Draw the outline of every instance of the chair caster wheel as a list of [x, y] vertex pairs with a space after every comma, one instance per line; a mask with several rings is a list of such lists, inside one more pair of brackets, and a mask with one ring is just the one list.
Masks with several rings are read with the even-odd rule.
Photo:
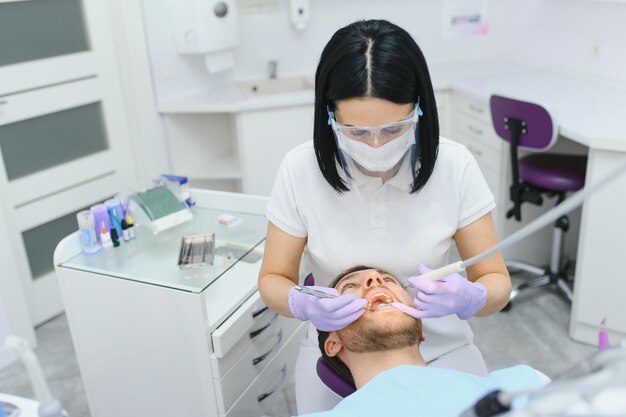
[[512, 303], [510, 300], [502, 309], [501, 311], [506, 312], [510, 311], [512, 307]]

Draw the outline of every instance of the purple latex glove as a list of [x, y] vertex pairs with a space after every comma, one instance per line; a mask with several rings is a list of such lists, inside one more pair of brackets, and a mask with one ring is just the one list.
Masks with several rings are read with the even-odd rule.
[[[416, 308], [407, 307], [400, 309], [416, 318], [427, 318], [440, 317], [456, 313], [460, 319], [466, 320], [473, 316], [484, 307], [487, 299], [487, 289], [481, 284], [472, 282], [460, 275], [455, 273], [445, 277], [438, 281], [433, 281], [417, 277], [408, 278], [409, 284], [418, 291], [414, 300]], [[421, 275], [431, 271], [428, 267], [418, 263], [416, 272]]]
[[295, 318], [303, 321], [307, 320], [311, 321], [318, 330], [327, 331], [333, 331], [343, 329], [358, 319], [365, 311], [367, 300], [358, 297], [354, 294], [346, 295], [340, 295], [336, 289], [327, 287], [314, 286], [310, 286], [310, 288], [338, 296], [334, 298], [320, 298], [307, 294], [302, 293], [292, 288], [289, 292], [289, 307]]

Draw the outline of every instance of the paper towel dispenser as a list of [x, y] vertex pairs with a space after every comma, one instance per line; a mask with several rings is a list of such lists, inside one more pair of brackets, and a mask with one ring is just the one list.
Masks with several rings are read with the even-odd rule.
[[171, 16], [175, 42], [177, 52], [183, 54], [208, 54], [237, 46], [239, 41], [238, 24], [238, 17], [236, 0], [171, 0]]

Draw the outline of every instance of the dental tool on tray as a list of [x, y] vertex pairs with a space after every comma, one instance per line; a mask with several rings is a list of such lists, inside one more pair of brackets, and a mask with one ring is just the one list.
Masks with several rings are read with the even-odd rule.
[[542, 215], [527, 225], [498, 243], [498, 244], [487, 250], [475, 256], [464, 261], [459, 261], [455, 262], [421, 275], [419, 277], [435, 281], [454, 273], [462, 272], [467, 268], [503, 249], [507, 248], [519, 242], [577, 207], [583, 203], [585, 198], [589, 196], [605, 186], [620, 175], [626, 170], [626, 164], [624, 164], [590, 186], [586, 186], [581, 190], [575, 193], [563, 202]]

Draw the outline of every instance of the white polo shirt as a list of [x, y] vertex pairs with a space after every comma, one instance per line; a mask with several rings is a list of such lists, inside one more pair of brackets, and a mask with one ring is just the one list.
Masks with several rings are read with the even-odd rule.
[[[495, 207], [494, 198], [473, 156], [463, 145], [442, 137], [434, 170], [426, 185], [418, 193], [410, 194], [411, 181], [410, 161], [406, 158], [399, 172], [385, 183], [379, 178], [363, 175], [355, 166], [351, 167], [352, 180], [349, 191], [339, 194], [326, 181], [318, 167], [312, 140], [290, 150], [281, 163], [268, 205], [268, 219], [280, 229], [293, 236], [307, 238], [308, 263], [317, 285], [327, 285], [342, 271], [357, 265], [366, 265], [385, 270], [402, 279], [415, 275], [416, 264], [421, 263], [431, 268], [443, 267], [448, 261], [448, 254], [457, 230], [473, 222], [489, 212]], [[425, 360], [429, 361], [445, 353], [472, 342], [472, 334], [468, 324], [454, 315], [436, 319], [425, 319], [424, 324], [427, 341], [420, 347]]]

